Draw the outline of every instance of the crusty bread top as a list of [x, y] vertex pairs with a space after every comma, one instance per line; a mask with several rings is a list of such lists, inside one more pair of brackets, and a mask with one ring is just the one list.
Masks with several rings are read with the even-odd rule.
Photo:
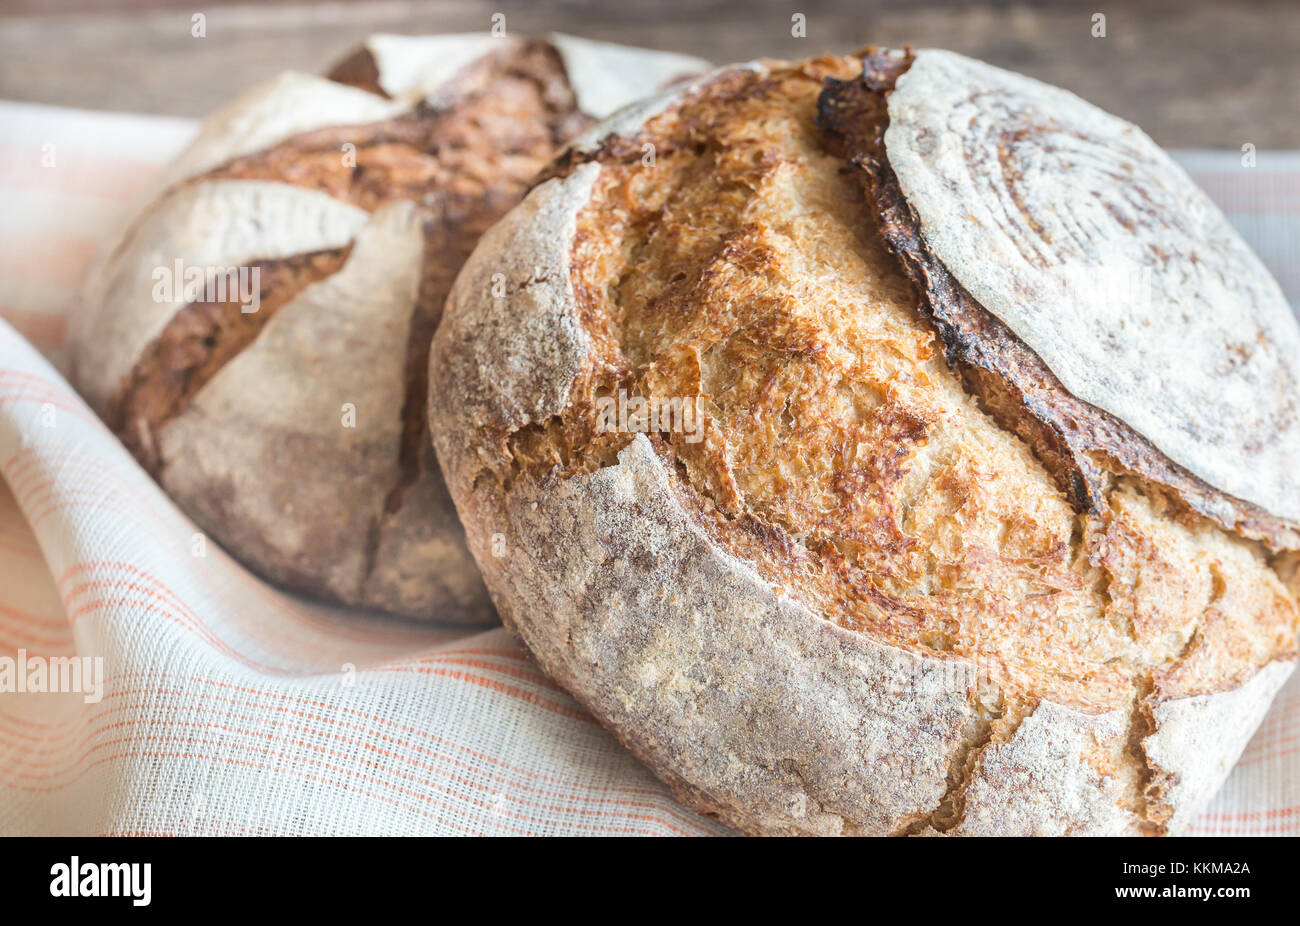
[[286, 72], [250, 89], [202, 121], [195, 139], [164, 169], [160, 184], [163, 189], [218, 167], [236, 158], [270, 148], [294, 135], [330, 126], [369, 124], [396, 117], [410, 107], [404, 102], [389, 99], [321, 77], [293, 72]]
[[[1016, 332], [972, 295], [929, 246], [920, 218], [901, 186], [886, 147], [893, 87], [916, 60], [909, 54], [871, 52], [865, 55], [863, 73], [849, 81], [830, 81], [820, 100], [819, 124], [829, 144], [850, 163], [876, 213], [881, 236], [897, 258], [917, 291], [920, 309], [936, 325], [950, 364], [988, 413], [1027, 442], [1077, 507], [1098, 511], [1103, 505], [1113, 473], [1137, 474], [1172, 491], [1180, 501], [1229, 529], [1278, 549], [1300, 548], [1300, 528], [1283, 516], [1217, 488], [1172, 459], [1129, 422], [1071, 393], [1051, 368]], [[1121, 272], [1098, 271], [1097, 278], [1078, 289], [1094, 299], [1148, 303], [1151, 270], [1122, 256], [1114, 260]], [[1047, 315], [1071, 317], [1079, 305], [1072, 294], [1045, 304]], [[1081, 274], [1078, 265], [1061, 272], [1065, 276]]]
[[[342, 205], [347, 202], [369, 213], [398, 198], [420, 201], [429, 214], [444, 279], [441, 293], [430, 293], [432, 322], [420, 324], [417, 336], [430, 336], [449, 283], [478, 236], [518, 198], [530, 177], [558, 146], [596, 118], [665, 82], [700, 73], [708, 63], [687, 56], [636, 49], [556, 35], [549, 40], [498, 39], [483, 33], [457, 36], [375, 36], [325, 78], [287, 73], [253, 89], [204, 121], [193, 143], [165, 170], [159, 197], [86, 287], [94, 302], [75, 318], [74, 341], [96, 355], [94, 363], [76, 364], [81, 387], [101, 413], [120, 403], [133, 364], [158, 339], [180, 305], [145, 305], [158, 259], [205, 267], [258, 265], [279, 279], [287, 276], [276, 260], [342, 248], [365, 215]], [[253, 195], [294, 206], [292, 218], [262, 222], [250, 206]], [[206, 185], [210, 207], [197, 212], [181, 188]], [[596, 80], [602, 67], [621, 69], [598, 90], [579, 87], [577, 79]], [[254, 181], [284, 186], [262, 190], [230, 181]], [[297, 277], [294, 292], [321, 275]], [[341, 233], [333, 212], [352, 219]], [[270, 313], [241, 321], [256, 328]], [[317, 220], [308, 205], [331, 214]], [[339, 201], [333, 207], [313, 190]]]
[[950, 52], [921, 50], [888, 97], [887, 157], [931, 250], [963, 287], [1042, 358], [1073, 395], [1121, 418], [1177, 463], [1223, 491], [1297, 523], [1300, 517], [1300, 327], [1277, 284], [1212, 202], [1160, 148], [1138, 129], [1067, 92]]
[[[156, 275], [179, 262], [182, 267], [237, 267], [284, 260], [298, 255], [345, 248], [369, 218], [365, 211], [326, 194], [252, 179], [234, 182], [185, 184], [159, 199], [133, 225], [120, 242], [103, 275], [87, 283], [88, 303], [72, 318], [73, 372], [78, 388], [100, 415], [110, 414], [148, 348], [191, 305], [183, 290], [162, 294], [171, 298], [155, 298]], [[259, 324], [269, 313], [247, 319]], [[310, 282], [312, 277], [303, 275], [300, 282]]]
[[[618, 47], [567, 38], [556, 42], [484, 36], [375, 37], [324, 78], [287, 74], [252, 90], [204, 122], [192, 144], [163, 175], [161, 188], [86, 288], [86, 307], [73, 319], [73, 375], [89, 401], [194, 520], [255, 570], [297, 589], [423, 618], [492, 617], [431, 452], [424, 412], [428, 347], [452, 281], [480, 235], [521, 198], [534, 174], [563, 142], [634, 91], [649, 92], [663, 79], [706, 68], [700, 60], [637, 50], [620, 59]], [[157, 277], [175, 267], [217, 280], [228, 267], [257, 288], [254, 311], [236, 286], [155, 294]], [[586, 104], [576, 81], [617, 62], [622, 70]]]
[[[894, 257], [882, 243], [870, 204], [814, 123], [822, 80], [856, 75], [856, 59], [822, 59], [800, 65], [724, 72], [651, 118], [637, 132], [608, 138], [592, 153], [574, 152], [561, 167], [581, 189], [535, 199], [493, 233], [513, 242], [520, 260], [539, 260], [554, 247], [519, 248], [519, 228], [539, 240], [566, 237], [561, 220], [539, 222], [529, 208], [553, 209], [590, 195], [577, 217], [571, 252], [547, 263], [538, 280], [549, 292], [545, 317], [510, 304], [512, 317], [569, 331], [565, 362], [540, 365], [511, 352], [513, 367], [486, 377], [465, 369], [465, 390], [483, 430], [479, 466], [504, 481], [588, 473], [614, 463], [630, 435], [599, 430], [597, 400], [622, 390], [644, 397], [699, 397], [706, 426], [701, 442], [667, 430], [650, 436], [714, 540], [831, 621], [894, 646], [967, 658], [997, 678], [1007, 698], [1045, 698], [1087, 710], [1114, 709], [1153, 689], [1163, 699], [1228, 689], [1294, 648], [1298, 618], [1294, 597], [1270, 567], [1266, 549], [1189, 512], [1156, 484], [1120, 472], [1111, 474], [1102, 507], [1079, 512], [1030, 445], [987, 414], [947, 363], [941, 341]], [[463, 298], [488, 282], [467, 270]]]
[[[757, 833], [1105, 833], [1177, 831], [1214, 791], [1294, 663], [1297, 560], [1197, 515], [1160, 483], [1118, 469], [1098, 481], [1096, 504], [1068, 493], [1039, 445], [1003, 423], [950, 357], [946, 332], [882, 231], [874, 203], [832, 135], [814, 123], [825, 82], [854, 79], [859, 61], [827, 58], [730, 68], [595, 127], [482, 242], [455, 284], [431, 354], [430, 416], [440, 459], [474, 553], [501, 613], [546, 669], [693, 806]], [[599, 408], [615, 396], [699, 401], [703, 441], [663, 422], [605, 429]]]

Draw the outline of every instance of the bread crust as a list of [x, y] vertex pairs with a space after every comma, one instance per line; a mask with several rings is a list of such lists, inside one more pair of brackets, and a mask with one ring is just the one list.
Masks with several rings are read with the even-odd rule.
[[[1295, 662], [1295, 599], [1244, 544], [1205, 524], [1185, 525], [1157, 506], [1148, 520], [1125, 521], [1124, 505], [1147, 511], [1138, 486], [1118, 491], [1102, 520], [1080, 515], [1084, 532], [1114, 528], [1089, 554], [1112, 583], [1107, 595], [1131, 603], [1136, 638], [1144, 620], [1166, 621], [1194, 582], [1158, 559], [1197, 536], [1223, 556], [1216, 603], [1180, 631], [1180, 647], [1134, 673], [1130, 687], [1052, 682], [971, 640], [886, 631], [923, 607], [866, 587], [858, 596], [886, 613], [880, 624], [849, 622], [822, 566], [847, 569], [843, 556], [792, 535], [795, 527], [730, 502], [759, 491], [715, 481], [726, 457], [690, 448], [674, 433], [637, 433], [609, 441], [587, 426], [592, 398], [635, 375], [669, 376], [670, 359], [629, 317], [607, 318], [592, 305], [638, 286], [624, 252], [603, 250], [583, 236], [636, 220], [616, 212], [625, 188], [609, 178], [623, 170], [663, 235], [668, 211], [680, 209], [678, 235], [696, 233], [683, 201], [655, 199], [626, 166], [650, 142], [667, 171], [673, 150], [684, 150], [682, 176], [693, 177], [689, 151], [707, 146], [704, 103], [711, 95], [730, 107], [784, 92], [785, 83], [845, 74], [851, 62], [822, 61], [721, 72], [650, 106], [641, 125], [622, 116], [616, 134], [571, 155], [483, 240], [453, 287], [431, 354], [429, 410], [436, 448], [473, 552], [503, 619], [551, 674], [691, 805], [751, 834], [1124, 834], [1177, 832], [1217, 787]], [[764, 232], [751, 226], [686, 248], [725, 254], [679, 286], [714, 286], [732, 260], [753, 277], [781, 269], [761, 251]], [[647, 303], [673, 333], [694, 323], [668, 292]], [[899, 419], [909, 442], [939, 438], [944, 422], [913, 406], [918, 426]], [[789, 335], [790, 357], [819, 357], [836, 347]], [[752, 168], [739, 152], [728, 166], [756, 186], [777, 161]], [[686, 299], [725, 314], [724, 290], [709, 287]], [[1130, 596], [1144, 582], [1172, 586], [1152, 604]], [[1264, 599], [1238, 598], [1251, 576], [1269, 585]], [[904, 480], [917, 451], [910, 450], [887, 479]]]
[[[476, 624], [496, 620], [437, 467], [426, 429], [427, 350], [453, 278], [480, 235], [523, 196], [528, 181], [558, 146], [603, 113], [584, 112], [569, 68], [623, 64], [624, 71], [599, 101], [602, 107], [644, 81], [704, 67], [697, 59], [638, 52], [620, 60], [618, 47], [567, 40], [556, 43], [480, 36], [378, 36], [334, 69], [335, 80], [288, 74], [254, 89], [204, 123], [195, 141], [166, 172], [163, 188], [85, 289], [88, 305], [73, 323], [73, 377], [96, 409], [197, 524], [256, 572], [301, 592], [423, 620]], [[228, 267], [260, 274], [259, 306], [251, 313], [234, 297], [177, 291], [161, 301], [150, 291], [159, 268], [174, 262], [209, 273]]]
[[879, 214], [880, 233], [897, 257], [922, 299], [922, 308], [934, 321], [950, 363], [962, 371], [965, 382], [987, 410], [1034, 447], [1037, 456], [1046, 461], [1075, 506], [1097, 511], [1104, 502], [1114, 471], [1130, 473], [1166, 486], [1191, 508], [1228, 529], [1267, 543], [1274, 550], [1300, 548], [1300, 530], [1295, 523], [1218, 489], [1170, 459], [1125, 421], [1072, 395], [1042, 359], [1006, 325], [974, 299], [926, 245], [918, 217], [906, 199], [886, 154], [884, 138], [889, 123], [886, 99], [913, 59], [906, 55], [870, 51], [863, 59], [863, 75], [847, 82], [831, 81], [819, 101], [819, 123], [851, 162]]
[[[1300, 484], [1293, 461], [1300, 455], [1300, 327], [1277, 284], [1207, 196], [1143, 132], [1064, 91], [948, 52], [926, 50], [882, 93], [889, 116], [883, 142], [891, 169], [919, 222], [927, 247], [969, 294], [1044, 360], [1071, 395], [1129, 424], [1153, 449], [1129, 457], [1164, 455], [1182, 470], [1262, 514], [1295, 526], [1300, 520]], [[1207, 507], [1215, 503], [1204, 491], [1197, 500]], [[1036, 308], [1050, 302], [1059, 308], [1049, 313]], [[930, 144], [929, 139], [947, 136], [950, 143]]]

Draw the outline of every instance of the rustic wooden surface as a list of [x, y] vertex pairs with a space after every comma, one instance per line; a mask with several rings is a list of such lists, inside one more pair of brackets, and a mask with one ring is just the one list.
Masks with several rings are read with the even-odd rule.
[[[567, 0], [395, 0], [307, 5], [276, 3], [243, 6], [166, 0], [0, 0], [0, 97], [82, 107], [180, 115], [202, 115], [247, 86], [286, 68], [321, 71], [371, 31], [450, 32], [485, 30], [493, 13], [505, 13], [507, 29], [515, 35], [557, 30], [595, 38], [687, 51], [721, 62], [761, 56], [809, 56], [824, 49], [848, 51], [864, 43], [949, 47], [1054, 82], [1136, 122], [1166, 146], [1238, 148], [1246, 141], [1265, 148], [1300, 148], [1300, 4], [1296, 0], [1076, 3], [970, 5], [930, 0], [788, 0], [773, 3], [732, 0], [608, 0], [596, 4]], [[206, 37], [191, 36], [191, 16], [199, 9], [206, 15]], [[1091, 37], [1093, 12], [1107, 14], [1107, 37]], [[798, 11], [806, 15], [807, 37], [791, 36], [791, 16]]]

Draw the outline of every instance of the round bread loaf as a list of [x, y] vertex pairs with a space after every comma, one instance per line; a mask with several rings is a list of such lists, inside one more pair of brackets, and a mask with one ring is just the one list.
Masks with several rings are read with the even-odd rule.
[[585, 134], [480, 244], [456, 280], [431, 352], [430, 425], [448, 484], [499, 612], [547, 670], [691, 805], [751, 833], [906, 834], [1100, 834], [1177, 832], [1216, 791], [1296, 660], [1300, 331], [1276, 283], [1192, 181], [1139, 130], [1058, 89], [943, 51], [867, 52], [860, 56], [732, 67], [632, 108]]
[[463, 622], [490, 622], [493, 614], [432, 456], [425, 424], [427, 349], [452, 280], [481, 233], [523, 196], [527, 182], [571, 135], [635, 97], [707, 68], [696, 59], [557, 36], [531, 41], [474, 36], [375, 37], [325, 79], [290, 73], [257, 88], [204, 122], [196, 139], [165, 172], [163, 186], [86, 288], [86, 307], [73, 321], [73, 374], [86, 398], [197, 524], [252, 569], [295, 590], [415, 618]]

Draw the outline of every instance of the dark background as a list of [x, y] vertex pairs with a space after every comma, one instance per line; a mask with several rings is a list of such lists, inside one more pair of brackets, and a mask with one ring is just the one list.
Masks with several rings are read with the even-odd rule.
[[[1139, 124], [1165, 146], [1234, 148], [1251, 141], [1259, 148], [1300, 148], [1300, 3], [1295, 0], [1148, 0], [1144, 2], [1014, 2], [958, 3], [947, 0], [609, 0], [599, 3], [570, 0], [370, 0], [366, 2], [233, 4], [219, 0], [0, 0], [0, 97], [81, 107], [191, 116], [203, 115], [245, 87], [286, 68], [319, 72], [372, 31], [453, 32], [486, 30], [493, 12], [506, 13], [508, 30], [514, 35], [559, 30], [589, 37], [691, 52], [721, 63], [760, 56], [807, 57], [826, 49], [846, 52], [866, 43], [946, 46], [1060, 85]], [[190, 37], [191, 16], [198, 11], [207, 15], [207, 37]], [[791, 37], [791, 14], [807, 15], [807, 38]], [[1107, 38], [1092, 38], [1092, 14], [1107, 15]]]

